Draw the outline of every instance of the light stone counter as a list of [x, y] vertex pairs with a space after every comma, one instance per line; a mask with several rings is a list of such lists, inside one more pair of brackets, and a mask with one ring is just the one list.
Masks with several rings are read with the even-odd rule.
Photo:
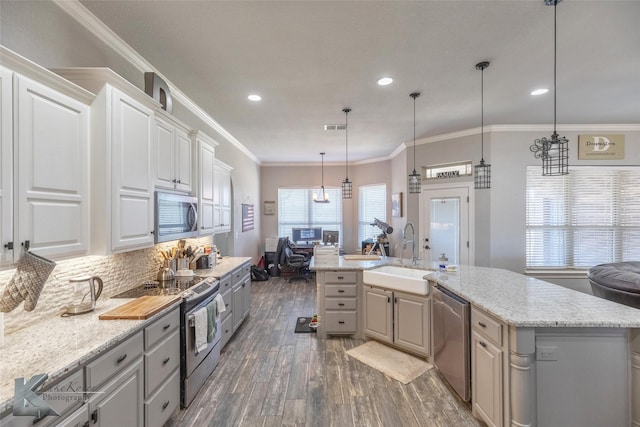
[[208, 277], [212, 277], [219, 278], [229, 273], [246, 262], [251, 261], [252, 257], [225, 257], [219, 260], [218, 259], [216, 266], [210, 269], [199, 269], [194, 271], [195, 276]]
[[131, 336], [177, 307], [181, 300], [146, 320], [98, 320], [100, 314], [131, 301], [133, 299], [115, 299], [97, 300], [95, 312], [69, 317], [54, 317], [6, 336], [4, 345], [0, 350], [0, 415], [9, 411], [13, 403], [15, 378], [23, 377], [27, 380], [37, 374], [48, 374], [47, 384], [51, 384], [95, 358], [120, 342]]
[[389, 257], [376, 261], [346, 261], [340, 256], [338, 262], [330, 263], [312, 264], [310, 268], [317, 271], [324, 270], [362, 270], [374, 268], [383, 265], [393, 265], [424, 270], [431, 280], [448, 289], [511, 326], [520, 327], [598, 327], [621, 328], [640, 328], [640, 310], [636, 309], [520, 274], [503, 269], [469, 266], [459, 266], [456, 272], [441, 273], [432, 271], [423, 263], [412, 264], [406, 260]]

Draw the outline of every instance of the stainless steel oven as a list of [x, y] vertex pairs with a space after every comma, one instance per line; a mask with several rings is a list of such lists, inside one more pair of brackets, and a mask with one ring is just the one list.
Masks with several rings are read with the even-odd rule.
[[182, 403], [183, 407], [189, 406], [205, 382], [218, 364], [220, 357], [221, 322], [215, 323], [216, 329], [213, 340], [202, 351], [197, 351], [196, 347], [194, 314], [212, 302], [219, 293], [219, 284], [216, 280], [214, 288], [205, 283], [190, 289], [194, 294], [185, 299], [184, 309], [181, 324], [181, 333], [183, 337], [182, 360], [183, 367], [182, 374]]

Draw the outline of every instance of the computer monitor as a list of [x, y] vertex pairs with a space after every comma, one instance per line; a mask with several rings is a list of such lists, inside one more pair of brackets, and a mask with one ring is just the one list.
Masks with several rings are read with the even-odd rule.
[[322, 240], [324, 244], [335, 244], [339, 243], [339, 231], [323, 230]]
[[316, 241], [320, 241], [322, 238], [322, 228], [292, 228], [292, 242], [304, 242], [306, 243]]

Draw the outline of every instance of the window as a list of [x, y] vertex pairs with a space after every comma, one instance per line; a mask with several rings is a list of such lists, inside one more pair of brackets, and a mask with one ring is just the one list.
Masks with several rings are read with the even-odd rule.
[[526, 207], [526, 268], [585, 269], [603, 263], [637, 260], [640, 253], [640, 167], [570, 167], [570, 175], [541, 177], [540, 166], [529, 166], [527, 170]]
[[383, 232], [377, 227], [371, 225], [376, 217], [381, 221], [386, 222], [387, 203], [386, 188], [386, 184], [376, 184], [374, 185], [364, 185], [358, 187], [358, 237], [359, 241], [374, 238]]
[[332, 188], [324, 187], [329, 196], [330, 203], [317, 203], [313, 202], [313, 193], [318, 191], [318, 188], [313, 189], [299, 188], [278, 188], [278, 236], [284, 237], [287, 236], [292, 237], [292, 228], [309, 228], [318, 227], [329, 230], [338, 231], [340, 236], [342, 236], [342, 207], [341, 190], [338, 188]]

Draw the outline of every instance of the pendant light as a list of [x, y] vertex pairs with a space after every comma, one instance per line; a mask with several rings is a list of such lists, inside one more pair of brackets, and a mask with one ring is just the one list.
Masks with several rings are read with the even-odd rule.
[[557, 5], [562, 0], [544, 0], [545, 5], [554, 7], [554, 114], [554, 124], [553, 133], [550, 139], [545, 137], [535, 140], [530, 149], [534, 154], [535, 158], [541, 158], [542, 162], [543, 176], [566, 175], [569, 173], [568, 168], [568, 139], [564, 137], [559, 137], [556, 128], [556, 80], [557, 68], [556, 64], [557, 60], [557, 20], [556, 15]]
[[484, 125], [483, 104], [483, 95], [484, 91], [483, 86], [483, 71], [491, 64], [487, 61], [484, 61], [476, 64], [476, 69], [481, 71], [481, 160], [479, 164], [474, 166], [474, 177], [475, 189], [489, 189], [491, 186], [491, 165], [485, 163], [483, 156], [484, 153], [483, 148], [484, 131], [483, 129]]
[[313, 193], [313, 201], [316, 203], [330, 203], [328, 194], [325, 190], [324, 183], [324, 179], [323, 161], [325, 153], [326, 152], [321, 152], [320, 154], [322, 157], [322, 164], [321, 168], [322, 172], [322, 181], [320, 199], [317, 193]]
[[345, 108], [342, 110], [345, 114], [345, 121], [346, 146], [345, 165], [346, 175], [345, 179], [342, 183], [342, 199], [352, 199], [352, 183], [348, 177], [348, 113], [352, 110], [349, 108]]
[[411, 174], [409, 174], [408, 181], [408, 192], [411, 194], [416, 194], [421, 193], [421, 176], [416, 172], [415, 163], [416, 156], [415, 151], [415, 127], [416, 119], [415, 106], [415, 102], [416, 98], [420, 96], [419, 92], [410, 93], [410, 97], [413, 98], [414, 109], [413, 120], [413, 170]]

